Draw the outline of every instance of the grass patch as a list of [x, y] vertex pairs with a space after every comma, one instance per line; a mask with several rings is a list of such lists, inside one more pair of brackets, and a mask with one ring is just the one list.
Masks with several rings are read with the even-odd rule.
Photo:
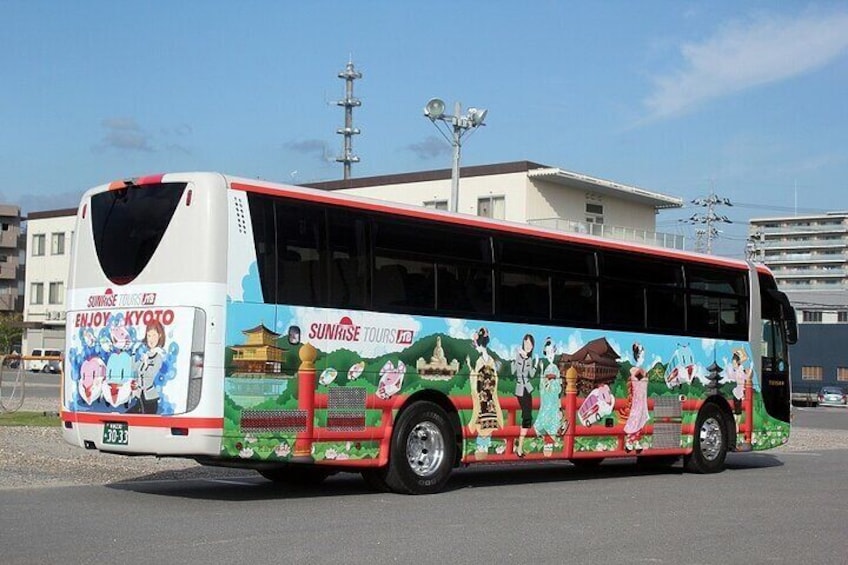
[[23, 411], [8, 413], [0, 413], [0, 426], [30, 426], [51, 427], [60, 425], [60, 418], [56, 414], [40, 412]]

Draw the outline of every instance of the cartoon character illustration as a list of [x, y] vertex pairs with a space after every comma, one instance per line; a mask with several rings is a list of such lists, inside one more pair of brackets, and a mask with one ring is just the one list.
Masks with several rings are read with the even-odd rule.
[[564, 435], [568, 427], [568, 422], [561, 408], [562, 381], [560, 377], [558, 367], [554, 362], [556, 347], [548, 336], [543, 347], [543, 355], [547, 361], [540, 378], [540, 408], [534, 426], [537, 436], [542, 437], [544, 442], [543, 455], [548, 458], [552, 455], [556, 437]]
[[95, 401], [101, 397], [102, 391], [102, 387], [107, 371], [106, 366], [100, 357], [94, 357], [86, 360], [82, 363], [80, 370], [80, 378], [78, 384], [78, 391], [80, 396], [88, 405], [92, 405]]
[[398, 393], [401, 389], [406, 368], [403, 362], [399, 361], [396, 368], [391, 361], [387, 361], [384, 365], [380, 372], [380, 379], [376, 393], [379, 398], [383, 399], [387, 399]]
[[732, 393], [734, 397], [734, 412], [737, 416], [741, 414], [745, 390], [745, 384], [748, 378], [750, 378], [753, 371], [750, 367], [746, 369], [743, 364], [748, 358], [747, 354], [743, 348], [737, 348], [733, 350], [731, 365], [725, 370], [726, 376], [726, 381], [735, 383]]
[[355, 380], [363, 373], [365, 366], [365, 361], [360, 361], [360, 362], [353, 364], [348, 371], [347, 376], [347, 380]]
[[491, 436], [494, 431], [503, 427], [503, 416], [500, 405], [497, 388], [498, 380], [496, 363], [489, 353], [487, 347], [490, 341], [488, 330], [483, 326], [472, 335], [472, 344], [480, 355], [472, 368], [470, 359], [466, 356], [466, 363], [469, 368], [472, 402], [472, 415], [467, 426], [470, 432], [476, 434], [476, 441], [475, 456], [479, 459], [486, 458], [491, 444]]
[[155, 380], [162, 368], [164, 362], [165, 354], [163, 347], [165, 342], [165, 333], [162, 324], [156, 320], [152, 320], [146, 325], [145, 336], [145, 344], [148, 348], [135, 363], [138, 377], [139, 399], [127, 412], [153, 414], [157, 413], [160, 395]]
[[665, 378], [667, 386], [672, 389], [680, 385], [690, 384], [697, 374], [697, 366], [693, 355], [687, 344], [678, 346], [673, 355], [666, 369]]
[[532, 335], [526, 334], [523, 339], [521, 347], [517, 349], [516, 355], [511, 367], [516, 379], [515, 394], [518, 400], [521, 411], [520, 433], [515, 452], [518, 457], [524, 457], [523, 443], [529, 429], [532, 425], [532, 393], [534, 389], [531, 380], [537, 368], [537, 359], [532, 355], [535, 343]]
[[337, 375], [337, 370], [331, 367], [327, 367], [329, 368], [324, 369], [318, 379], [319, 384], [326, 386], [332, 383], [336, 379]]
[[621, 415], [627, 418], [624, 426], [625, 440], [625, 451], [629, 452], [634, 450], [639, 454], [644, 448], [642, 441], [645, 427], [649, 419], [648, 398], [648, 379], [647, 374], [641, 366], [644, 360], [644, 349], [638, 342], [632, 345], [633, 356], [635, 363], [630, 369], [630, 374], [628, 382], [628, 395], [627, 406], [622, 410]]
[[578, 410], [578, 418], [583, 426], [588, 427], [604, 418], [612, 413], [614, 407], [615, 399], [612, 395], [609, 386], [604, 384], [592, 391], [585, 399]]
[[116, 407], [130, 401], [136, 393], [137, 385], [132, 365], [132, 359], [128, 351], [132, 342], [128, 328], [121, 322], [108, 329], [110, 354], [106, 366], [106, 379], [103, 385], [103, 398], [109, 405]]

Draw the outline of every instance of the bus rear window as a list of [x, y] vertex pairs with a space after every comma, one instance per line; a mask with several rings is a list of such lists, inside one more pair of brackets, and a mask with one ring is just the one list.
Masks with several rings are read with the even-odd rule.
[[105, 275], [115, 284], [126, 284], [135, 279], [148, 263], [158, 246], [186, 187], [186, 183], [161, 183], [141, 186], [131, 185], [118, 190], [112, 190], [94, 195], [91, 200], [92, 224], [95, 247], [100, 265]]

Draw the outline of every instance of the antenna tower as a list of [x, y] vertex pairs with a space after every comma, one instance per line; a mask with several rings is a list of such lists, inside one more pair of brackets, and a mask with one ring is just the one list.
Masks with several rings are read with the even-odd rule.
[[359, 129], [353, 127], [353, 108], [361, 106], [361, 101], [353, 96], [354, 80], [362, 78], [362, 73], [356, 71], [351, 58], [347, 64], [344, 70], [339, 73], [338, 77], [345, 80], [345, 98], [336, 102], [337, 105], [345, 108], [345, 123], [344, 127], [337, 130], [337, 133], [344, 136], [343, 154], [335, 160], [344, 164], [344, 170], [343, 177], [346, 181], [351, 175], [351, 163], [359, 163], [360, 159], [353, 153], [352, 144], [352, 137], [360, 133]]

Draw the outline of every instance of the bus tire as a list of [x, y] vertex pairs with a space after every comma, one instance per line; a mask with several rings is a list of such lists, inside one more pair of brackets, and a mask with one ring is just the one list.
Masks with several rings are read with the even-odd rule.
[[257, 469], [258, 473], [263, 477], [279, 485], [284, 485], [302, 487], [314, 487], [320, 484], [328, 477], [333, 474], [332, 470], [313, 465], [288, 465], [280, 467]]
[[696, 420], [693, 442], [693, 449], [692, 453], [684, 457], [684, 466], [687, 471], [700, 474], [715, 473], [723, 471], [728, 447], [728, 436], [725, 418], [720, 408], [715, 403], [707, 403], [701, 409]]
[[426, 401], [413, 403], [402, 412], [395, 423], [390, 452], [388, 465], [382, 469], [386, 485], [394, 492], [406, 494], [432, 494], [442, 490], [450, 476], [455, 456], [456, 443], [453, 429], [444, 410], [436, 404]]

